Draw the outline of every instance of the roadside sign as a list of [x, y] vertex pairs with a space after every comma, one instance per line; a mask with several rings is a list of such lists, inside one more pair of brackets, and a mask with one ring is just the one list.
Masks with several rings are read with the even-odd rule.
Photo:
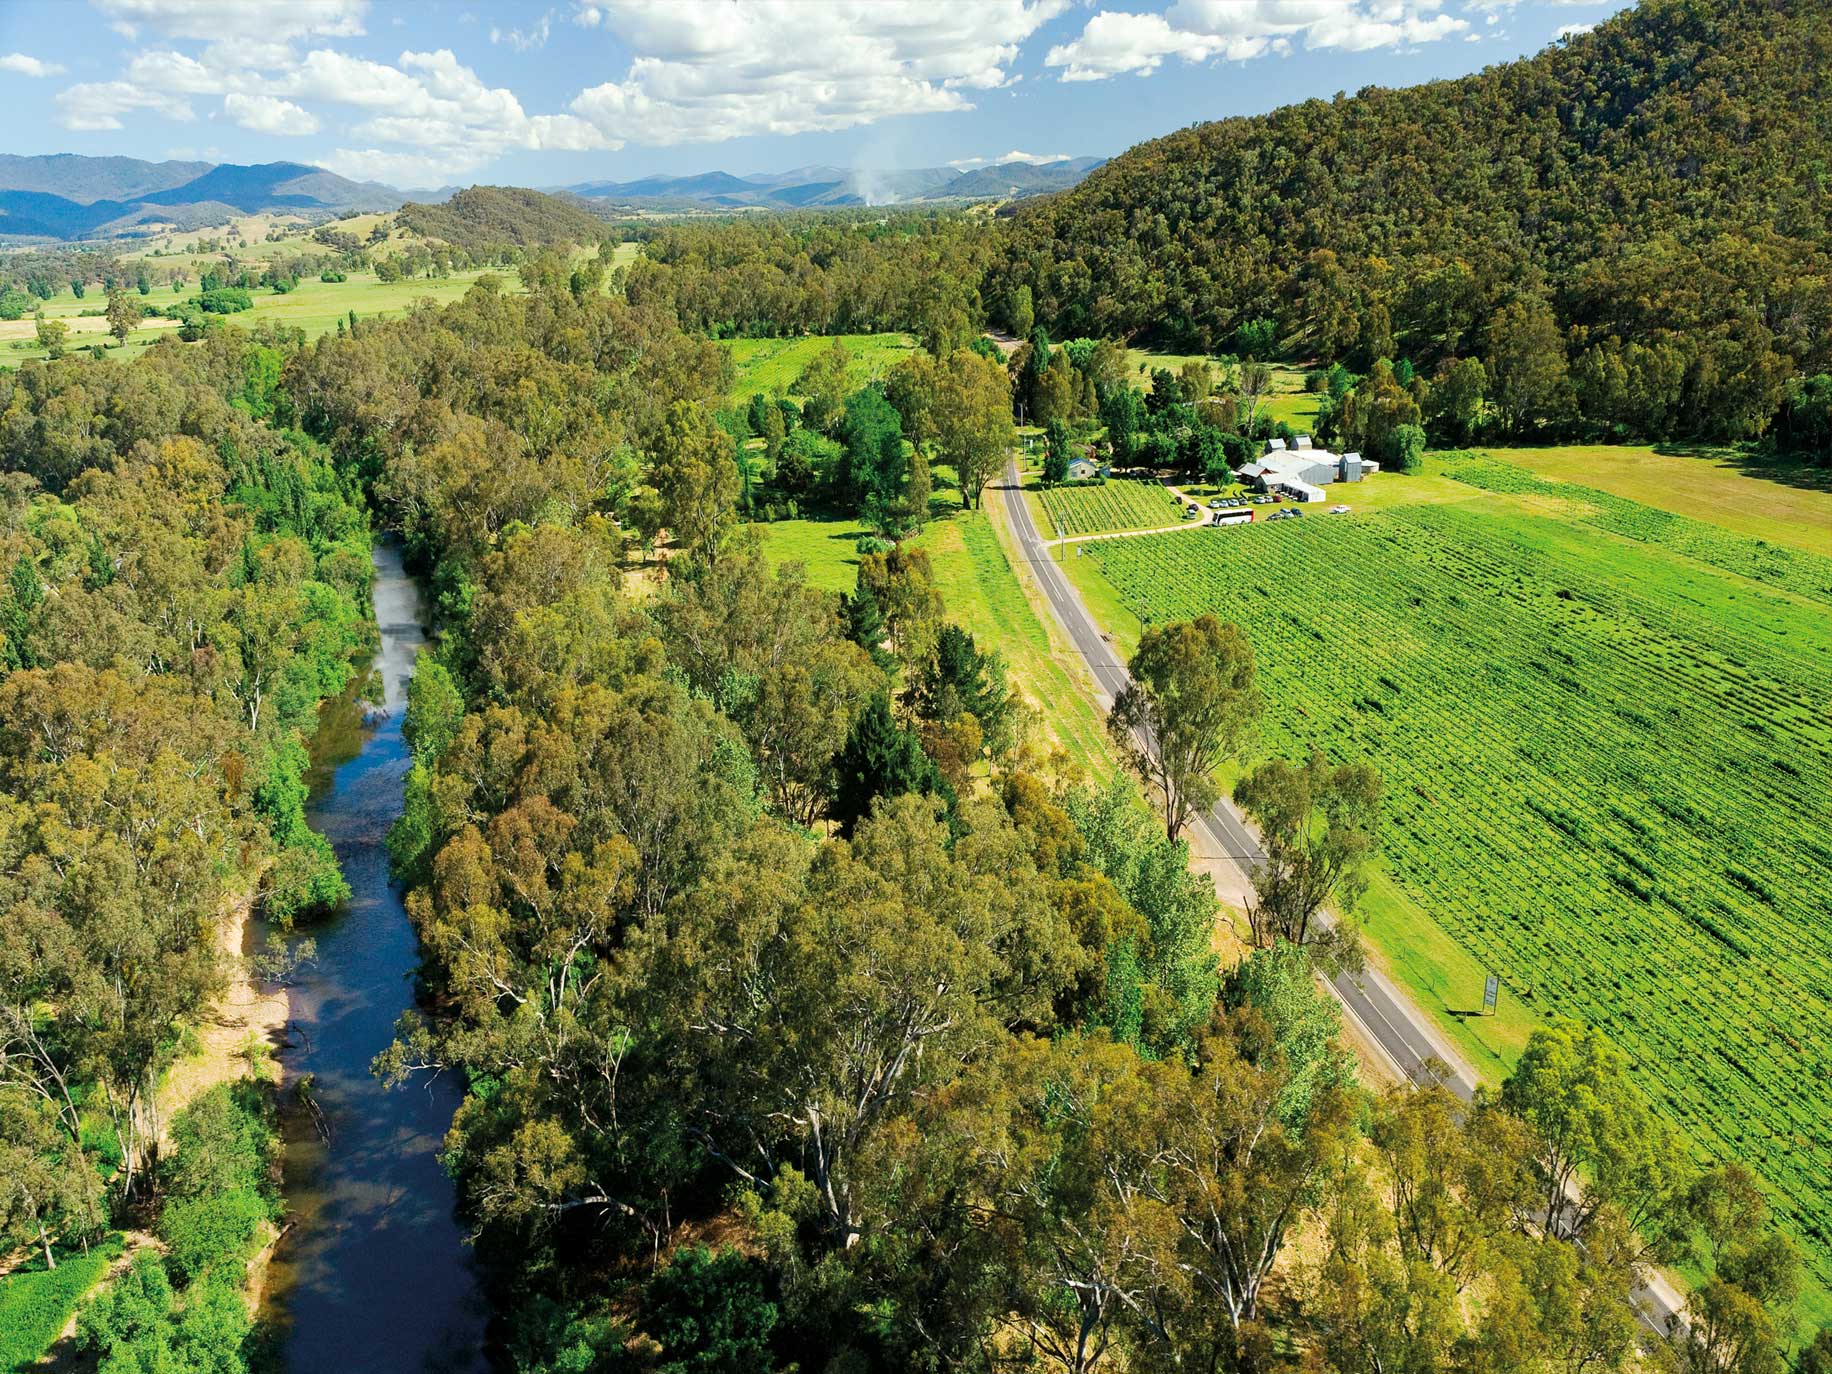
[[1486, 979], [1483, 1002], [1483, 1010], [1485, 1014], [1493, 1014], [1496, 1010], [1498, 1000], [1499, 980], [1497, 975], [1489, 974]]

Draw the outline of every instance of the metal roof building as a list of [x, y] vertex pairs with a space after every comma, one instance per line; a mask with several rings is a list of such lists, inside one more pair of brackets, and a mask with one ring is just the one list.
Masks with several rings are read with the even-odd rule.
[[[1297, 436], [1289, 449], [1281, 439], [1269, 439], [1267, 450], [1259, 459], [1236, 470], [1239, 479], [1269, 489], [1281, 484], [1305, 487], [1312, 490], [1321, 485], [1334, 482], [1358, 482], [1365, 476], [1378, 470], [1379, 464], [1363, 460], [1358, 452], [1338, 453], [1312, 446], [1310, 435]], [[1311, 500], [1322, 499], [1320, 492], [1315, 498], [1307, 495], [1299, 499]]]

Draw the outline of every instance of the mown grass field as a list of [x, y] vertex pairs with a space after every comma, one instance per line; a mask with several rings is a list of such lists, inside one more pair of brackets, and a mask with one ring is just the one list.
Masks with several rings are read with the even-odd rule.
[[47, 1271], [39, 1258], [0, 1279], [0, 1374], [14, 1374], [31, 1368], [46, 1354], [76, 1309], [79, 1302], [103, 1276], [111, 1262], [121, 1253], [121, 1237], [113, 1235], [92, 1245], [88, 1254], [69, 1253], [61, 1258], [56, 1269]]
[[[1428, 479], [1378, 478], [1370, 487], [1455, 483], [1469, 495], [1273, 525], [1087, 543], [1074, 567], [1143, 623], [1214, 611], [1240, 623], [1252, 638], [1267, 703], [1263, 749], [1294, 758], [1311, 748], [1377, 763], [1387, 784], [1383, 873], [1368, 914], [1370, 933], [1397, 974], [1461, 1045], [1488, 1040], [1476, 1067], [1496, 1072], [1537, 1016], [1572, 1015], [1605, 1028], [1633, 1057], [1649, 1095], [1700, 1150], [1754, 1166], [1808, 1254], [1822, 1290], [1832, 1273], [1832, 1039], [1809, 1028], [1832, 1026], [1832, 754], [1832, 560], [1487, 460], [1448, 460]], [[1501, 974], [1508, 1026], [1473, 1019], [1486, 969]]]
[[[1768, 471], [1748, 468], [1732, 450], [1685, 453], [1635, 445], [1581, 445], [1538, 448], [1480, 450], [1498, 459], [1524, 467], [1543, 476], [1590, 487], [1663, 510], [1702, 519], [1752, 537], [1812, 552], [1832, 552], [1832, 473], [1804, 469]], [[1752, 474], [1769, 480], [1751, 481]]]
[[[831, 347], [835, 336], [809, 336], [797, 338], [735, 339], [725, 343], [734, 363], [734, 382], [727, 401], [734, 406], [748, 401], [753, 394], [786, 395], [808, 364], [819, 354]], [[846, 374], [849, 387], [860, 386], [882, 375], [917, 346], [907, 334], [888, 334], [836, 336], [851, 356]]]
[[1143, 530], [1176, 525], [1183, 522], [1183, 503], [1174, 498], [1159, 483], [1116, 479], [1099, 485], [1045, 488], [1029, 494], [1039, 530], [1049, 537], [1056, 529], [1068, 536], [1127, 530]]

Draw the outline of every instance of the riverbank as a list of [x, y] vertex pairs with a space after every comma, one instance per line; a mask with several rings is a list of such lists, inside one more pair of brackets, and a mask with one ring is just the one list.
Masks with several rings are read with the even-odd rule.
[[[213, 1012], [197, 1026], [198, 1048], [168, 1071], [162, 1095], [162, 1148], [170, 1146], [170, 1124], [183, 1108], [217, 1086], [250, 1078], [271, 1084], [278, 1100], [288, 1083], [283, 1054], [290, 1017], [290, 999], [284, 987], [265, 987], [254, 969], [252, 957], [259, 939], [250, 898], [236, 902], [219, 927], [219, 952], [229, 972], [227, 985]], [[284, 1230], [270, 1226], [256, 1255], [250, 1260], [243, 1288], [244, 1303], [251, 1317], [259, 1313], [265, 1297], [268, 1262]]]
[[227, 912], [218, 932], [219, 953], [229, 974], [225, 989], [212, 1010], [196, 1027], [196, 1048], [168, 1070], [161, 1092], [162, 1148], [170, 1145], [170, 1124], [175, 1114], [215, 1085], [251, 1076], [274, 1082], [279, 1089], [285, 1086], [282, 1055], [290, 1016], [290, 999], [284, 987], [264, 988], [253, 969], [252, 956], [259, 943], [250, 898], [241, 899]]

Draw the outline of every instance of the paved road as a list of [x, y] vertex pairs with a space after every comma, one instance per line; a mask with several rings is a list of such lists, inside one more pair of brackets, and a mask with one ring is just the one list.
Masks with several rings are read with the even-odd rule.
[[[1400, 1074], [1418, 1084], [1437, 1074], [1460, 1099], [1469, 1101], [1478, 1083], [1474, 1073], [1430, 1025], [1424, 1013], [1382, 973], [1372, 967], [1361, 975], [1337, 974], [1330, 988], [1366, 1041], [1376, 1047]], [[1010, 462], [1000, 491], [1022, 556], [1030, 566], [1057, 619], [1091, 672], [1104, 709], [1128, 681], [1126, 669], [1113, 644], [1100, 631], [1038, 530], [1023, 496], [1017, 465]], [[1248, 875], [1264, 860], [1264, 852], [1255, 834], [1225, 797], [1194, 823], [1210, 841]], [[1681, 1301], [1671, 1287], [1659, 1280], [1633, 1294], [1638, 1313], [1652, 1330], [1663, 1336]], [[1079, 547], [1056, 546], [1065, 557], [1081, 556]]]

